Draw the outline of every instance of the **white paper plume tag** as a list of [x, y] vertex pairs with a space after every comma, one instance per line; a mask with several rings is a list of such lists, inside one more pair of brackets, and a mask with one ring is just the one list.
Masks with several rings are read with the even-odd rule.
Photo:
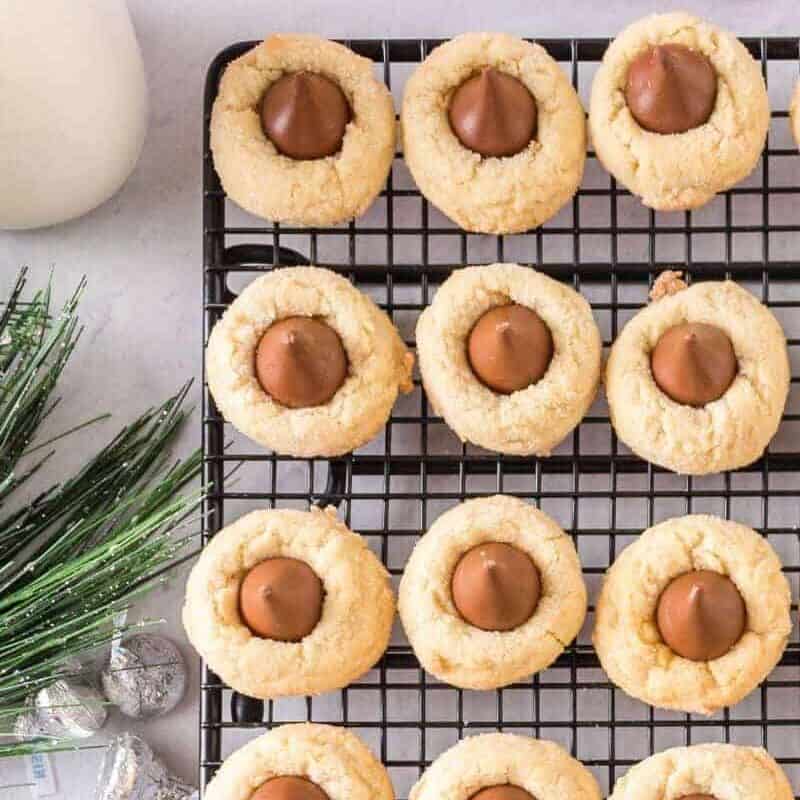
[[54, 769], [49, 753], [34, 753], [25, 757], [28, 778], [31, 783], [33, 796], [38, 798], [53, 797], [58, 794]]

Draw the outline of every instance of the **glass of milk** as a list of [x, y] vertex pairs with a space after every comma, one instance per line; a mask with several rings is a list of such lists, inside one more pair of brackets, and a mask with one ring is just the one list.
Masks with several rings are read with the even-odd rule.
[[108, 199], [121, 187], [136, 165], [144, 140], [147, 120], [147, 95], [143, 62], [125, 0], [1, 0], [0, 5], [0, 229], [32, 228], [51, 225], [82, 215]]

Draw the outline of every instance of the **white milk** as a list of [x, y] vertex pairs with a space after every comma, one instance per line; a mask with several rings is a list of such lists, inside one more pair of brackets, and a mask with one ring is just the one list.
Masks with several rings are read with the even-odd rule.
[[113, 195], [132, 172], [144, 141], [147, 113], [146, 85], [143, 64], [125, 0], [0, 0], [0, 228], [29, 228], [50, 225], [84, 214]]

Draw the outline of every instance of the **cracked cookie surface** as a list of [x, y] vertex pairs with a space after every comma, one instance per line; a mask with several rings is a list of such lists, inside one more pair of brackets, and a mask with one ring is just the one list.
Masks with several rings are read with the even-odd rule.
[[249, 800], [260, 786], [270, 779], [287, 775], [303, 777], [313, 782], [332, 800], [393, 800], [393, 791], [387, 771], [362, 741], [353, 733], [343, 728], [317, 723], [302, 723], [281, 725], [254, 739], [227, 757], [209, 784], [204, 795], [207, 800]]
[[[418, 358], [425, 390], [435, 409], [461, 439], [498, 452], [521, 455], [546, 455], [577, 426], [595, 399], [601, 374], [601, 338], [590, 307], [584, 298], [569, 287], [529, 268], [514, 264], [494, 264], [456, 270], [438, 290], [431, 305], [420, 315], [416, 330]], [[469, 362], [466, 341], [476, 322], [491, 308], [514, 302], [534, 310], [549, 328], [553, 340], [554, 354], [546, 372], [538, 382], [511, 394], [500, 394], [487, 387], [476, 377]]]
[[[411, 377], [413, 359], [388, 316], [346, 279], [330, 271], [314, 267], [294, 267], [275, 270], [251, 283], [231, 305], [209, 335], [206, 355], [207, 377], [210, 391], [223, 416], [247, 436], [278, 453], [304, 457], [341, 455], [360, 446], [377, 434], [387, 420], [399, 391], [408, 392], [413, 388]], [[328, 324], [340, 337], [348, 358], [348, 372], [344, 383], [326, 404], [305, 408], [289, 408], [274, 400], [260, 385], [256, 372], [256, 350], [263, 333], [277, 320], [294, 316], [314, 317]]]
[[709, 795], [720, 800], [731, 800], [744, 797], [754, 800], [792, 800], [793, 792], [786, 775], [773, 758], [763, 748], [717, 743], [709, 743], [667, 749], [636, 764], [616, 783], [608, 800], [676, 800], [697, 795]]
[[[608, 171], [649, 207], [659, 210], [681, 210], [699, 207], [746, 177], [758, 163], [766, 138], [770, 114], [766, 88], [760, 67], [743, 44], [733, 35], [687, 13], [677, 12], [647, 17], [632, 24], [616, 37], [607, 50], [592, 85], [589, 121], [592, 141], [598, 157]], [[668, 43], [683, 45], [706, 56], [717, 73], [717, 98], [711, 115], [706, 123], [680, 134], [664, 135], [647, 131], [636, 122], [626, 103], [625, 88], [629, 66], [642, 51], [651, 46]]]
[[[467, 33], [437, 47], [411, 76], [405, 88], [402, 110], [402, 134], [405, 159], [420, 190], [433, 204], [465, 230], [489, 233], [513, 233], [535, 228], [554, 215], [575, 194], [583, 174], [586, 147], [585, 116], [579, 98], [559, 65], [538, 45], [502, 33]], [[489, 65], [520, 80], [535, 98], [538, 114], [538, 129], [535, 138], [520, 152], [508, 157], [484, 157], [463, 146], [450, 127], [448, 109], [451, 95], [465, 80]]]
[[[349, 220], [365, 212], [384, 185], [394, 156], [396, 129], [393, 101], [387, 87], [373, 76], [373, 63], [340, 44], [311, 35], [282, 34], [272, 36], [228, 65], [223, 75], [213, 108], [210, 126], [210, 142], [215, 167], [227, 194], [247, 211], [269, 220], [317, 226], [326, 226]], [[350, 104], [352, 119], [347, 125], [340, 151], [330, 156], [308, 160], [296, 160], [281, 154], [262, 130], [259, 105], [266, 90], [283, 75], [305, 70], [320, 74], [332, 80], [341, 88]]]
[[526, 791], [537, 800], [600, 800], [601, 794], [596, 779], [585, 767], [554, 742], [505, 733], [489, 733], [465, 738], [438, 757], [425, 772], [410, 792], [409, 800], [467, 800], [483, 789], [493, 786], [511, 784]]
[[[423, 667], [440, 680], [461, 688], [490, 689], [506, 685], [547, 667], [578, 634], [586, 613], [587, 595], [577, 554], [571, 540], [552, 518], [536, 508], [513, 497], [497, 495], [464, 502], [441, 515], [415, 546], [406, 566], [399, 588], [399, 611], [406, 634]], [[451, 593], [452, 574], [461, 556], [474, 546], [489, 541], [509, 543], [528, 554], [538, 569], [541, 581], [541, 597], [534, 613], [525, 623], [510, 631], [485, 631], [466, 623], [456, 608]]]
[[[394, 615], [395, 604], [388, 573], [360, 535], [354, 533], [335, 517], [335, 509], [313, 509], [309, 512], [285, 509], [250, 512], [218, 533], [208, 542], [187, 581], [183, 623], [191, 643], [228, 686], [251, 697], [268, 698], [293, 695], [310, 695], [341, 688], [371, 668], [387, 648]], [[239, 589], [246, 572], [266, 559], [276, 557], [296, 558], [308, 564], [322, 581], [325, 592], [321, 617], [315, 628], [298, 643], [259, 638], [244, 623], [239, 610]]]
[[[598, 600], [593, 641], [602, 665], [612, 681], [630, 695], [656, 707], [706, 714], [737, 703], [760, 684], [781, 658], [791, 630], [789, 585], [781, 570], [781, 562], [768, 541], [747, 526], [707, 515], [689, 515], [660, 523], [645, 531], [615, 559], [607, 574]], [[655, 617], [659, 596], [672, 580], [687, 572], [706, 569], [726, 575], [735, 584], [747, 607], [747, 621], [744, 634], [725, 656], [706, 662], [694, 662], [678, 656], [660, 637]]]
[[[640, 457], [678, 473], [699, 475], [734, 469], [757, 461], [777, 431], [789, 392], [790, 372], [786, 340], [780, 325], [771, 311], [746, 290], [731, 281], [698, 283], [687, 288], [682, 282], [674, 283], [673, 272], [668, 273], [672, 288], [664, 296], [654, 286], [654, 301], [630, 319], [612, 345], [605, 371], [605, 385], [612, 424], [619, 438]], [[718, 399], [700, 408], [676, 403], [657, 386], [650, 365], [651, 352], [662, 335], [671, 327], [686, 322], [711, 324], [722, 330], [732, 343], [738, 363], [738, 373], [727, 391]]]

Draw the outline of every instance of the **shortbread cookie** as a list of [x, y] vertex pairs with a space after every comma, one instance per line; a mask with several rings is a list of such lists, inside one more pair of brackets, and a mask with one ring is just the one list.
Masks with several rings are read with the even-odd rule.
[[556, 743], [535, 738], [504, 733], [489, 733], [464, 739], [440, 755], [425, 772], [410, 792], [408, 800], [468, 800], [479, 797], [485, 790], [497, 787], [492, 795], [497, 800], [505, 800], [506, 795], [497, 791], [515, 788], [522, 791], [507, 795], [508, 799], [522, 800], [524, 793], [536, 800], [600, 800], [601, 794], [596, 779], [583, 765]]
[[[416, 545], [404, 571], [399, 590], [399, 609], [405, 632], [423, 668], [441, 680], [461, 688], [490, 689], [504, 686], [549, 666], [578, 633], [586, 614], [587, 595], [576, 550], [571, 540], [549, 516], [534, 507], [512, 497], [499, 495], [467, 501], [441, 515]], [[515, 619], [516, 627], [491, 623], [493, 618], [506, 622], [529, 600], [528, 612]], [[536, 576], [521, 578], [519, 561], [528, 557]], [[522, 584], [532, 598], [520, 597]]]
[[748, 797], [752, 800], [792, 800], [793, 794], [791, 786], [784, 772], [771, 756], [762, 748], [716, 743], [708, 743], [684, 747], [671, 748], [649, 757], [632, 767], [615, 785], [609, 800], [681, 800], [685, 798], [706, 796], [723, 800]]
[[[309, 512], [285, 509], [251, 512], [216, 534], [204, 549], [187, 582], [183, 624], [194, 647], [227, 685], [248, 696], [263, 698], [320, 693], [345, 686], [374, 665], [388, 646], [395, 606], [387, 571], [366, 545], [366, 541], [337, 520], [333, 507], [322, 511], [314, 508]], [[312, 594], [315, 577], [321, 585], [322, 593]], [[311, 613], [311, 624], [294, 634]], [[309, 609], [316, 604], [316, 619]]]
[[[378, 433], [388, 418], [399, 391], [411, 392], [413, 359], [387, 315], [346, 279], [330, 271], [313, 267], [295, 267], [276, 270], [254, 281], [241, 293], [210, 333], [206, 354], [207, 380], [217, 406], [228, 421], [255, 441], [277, 452], [302, 457], [341, 455], [359, 447]], [[312, 318], [336, 343], [345, 366], [338, 387], [330, 382], [331, 359], [327, 351], [329, 343], [321, 342], [314, 329], [307, 335], [302, 329], [278, 333], [267, 354], [261, 350], [266, 335], [273, 325], [289, 319], [294, 326]], [[319, 391], [333, 388], [335, 393], [321, 404]], [[262, 385], [271, 377], [273, 382], [267, 384], [284, 402], [277, 399]], [[311, 364], [310, 355], [316, 355], [318, 363]]]
[[[653, 296], [658, 298], [635, 315], [626, 325], [613, 344], [605, 371], [605, 384], [612, 424], [619, 438], [640, 457], [678, 473], [698, 475], [719, 472], [749, 465], [760, 457], [778, 428], [789, 391], [790, 370], [785, 336], [775, 316], [750, 293], [731, 281], [698, 283], [688, 287], [671, 272], [666, 274], [670, 293], [664, 294], [658, 281]], [[702, 401], [713, 395], [695, 394], [694, 382], [709, 389], [723, 378], [720, 371], [731, 357], [716, 350], [730, 346], [735, 359], [733, 379], [716, 400]], [[656, 367], [664, 363], [670, 383], [657, 382]], [[667, 335], [672, 339], [684, 329], [688, 337], [677, 341], [661, 340]], [[729, 342], [704, 342], [705, 332]], [[663, 361], [654, 359], [660, 348], [666, 353]]]
[[[247, 211], [273, 221], [287, 221], [305, 225], [326, 226], [354, 218], [364, 212], [379, 193], [387, 177], [394, 156], [396, 123], [392, 99], [387, 87], [373, 76], [373, 64], [342, 45], [312, 35], [273, 35], [228, 65], [222, 78], [212, 112], [209, 136], [215, 167], [227, 194]], [[287, 81], [270, 97], [270, 91], [281, 79]]]
[[[612, 681], [630, 695], [657, 707], [707, 714], [738, 702], [761, 683], [781, 658], [791, 630], [789, 585], [781, 570], [780, 560], [766, 539], [744, 525], [710, 516], [691, 515], [665, 521], [647, 530], [615, 559], [607, 575], [597, 603], [594, 644], [602, 665]], [[728, 583], [744, 604], [743, 625], [736, 640], [730, 634], [740, 613], [719, 588], [707, 583], [708, 577]], [[722, 642], [711, 660], [699, 660]], [[698, 586], [680, 586], [694, 578]], [[685, 592], [683, 598], [668, 595]], [[672, 648], [684, 649], [685, 657]]]
[[[204, 796], [207, 800], [265, 800], [278, 797], [322, 797], [327, 796], [328, 800], [392, 800], [394, 795], [388, 774], [381, 763], [355, 734], [343, 728], [323, 724], [303, 723], [282, 725], [254, 739], [228, 756], [206, 789]], [[264, 788], [269, 781], [287, 780], [311, 782], [304, 793]]]
[[586, 141], [584, 110], [565, 73], [542, 47], [503, 33], [467, 33], [437, 47], [409, 79], [405, 89], [402, 111], [402, 133], [405, 159], [423, 195], [466, 231], [503, 234], [522, 231], [540, 226], [572, 198], [581, 182], [585, 159]]
[[[419, 317], [416, 332], [418, 355], [425, 390], [435, 409], [462, 440], [499, 452], [521, 455], [548, 455], [580, 422], [596, 396], [601, 370], [601, 338], [588, 303], [574, 290], [527, 267], [510, 263], [459, 269], [439, 288], [431, 305]], [[484, 355], [485, 378], [477, 376], [470, 351], [477, 325], [495, 308], [509, 306], [534, 312], [550, 335], [551, 351], [543, 375], [529, 385], [509, 392], [494, 389], [485, 382], [515, 376], [501, 373], [524, 370], [542, 356], [530, 350], [542, 343], [541, 332], [521, 330], [515, 335], [514, 320], [502, 320], [495, 328], [493, 349]], [[502, 326], [513, 335], [503, 359]], [[506, 360], [508, 369], [498, 370]], [[485, 349], [485, 342], [478, 342], [479, 349]]]
[[796, 143], [800, 146], [800, 82], [799, 80], [793, 93], [790, 109], [790, 122], [792, 133]]
[[757, 164], [766, 139], [770, 115], [767, 93], [760, 67], [737, 37], [683, 11], [642, 18], [625, 29], [609, 46], [593, 82], [589, 118], [592, 141], [598, 158], [619, 182], [641, 198], [644, 204], [658, 210], [679, 210], [697, 208], [746, 177]]

